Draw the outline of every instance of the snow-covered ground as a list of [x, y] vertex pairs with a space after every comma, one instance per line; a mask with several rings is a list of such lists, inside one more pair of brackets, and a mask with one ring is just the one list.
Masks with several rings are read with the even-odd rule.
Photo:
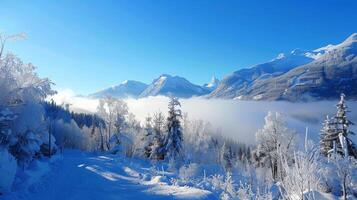
[[0, 197], [0, 199], [9, 200], [25, 199], [28, 200], [41, 200], [45, 199], [50, 200], [64, 200], [101, 199], [105, 200], [109, 199], [195, 199], [216, 199], [218, 198], [209, 191], [191, 187], [168, 184], [170, 173], [163, 171], [161, 175], [151, 173], [150, 163], [146, 161], [138, 159], [125, 158], [117, 155], [99, 155], [77, 151], [66, 151], [61, 159], [51, 162], [38, 162], [35, 167], [28, 170], [26, 178], [22, 181], [18, 180], [14, 187], [13, 192]]

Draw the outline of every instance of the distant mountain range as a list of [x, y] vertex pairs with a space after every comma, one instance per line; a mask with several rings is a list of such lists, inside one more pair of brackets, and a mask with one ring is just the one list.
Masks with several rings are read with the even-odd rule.
[[111, 96], [120, 98], [127, 97], [139, 98], [144, 97], [162, 95], [166, 96], [171, 95], [183, 98], [188, 98], [194, 96], [202, 96], [206, 98], [216, 98], [250, 100], [275, 100], [302, 101], [332, 99], [336, 99], [342, 92], [346, 94], [349, 99], [357, 100], [357, 33], [354, 33], [340, 44], [334, 45], [330, 45], [310, 51], [294, 50], [288, 54], [280, 54], [273, 60], [236, 71], [226, 77], [221, 81], [213, 77], [210, 83], [205, 84], [202, 86], [196, 85], [181, 77], [164, 74], [153, 80], [150, 85], [135, 81], [128, 81], [117, 86], [112, 87], [90, 95], [90, 97], [98, 98], [106, 96]]
[[102, 98], [108, 96], [119, 98], [140, 98], [159, 95], [164, 96], [168, 96], [170, 95], [182, 98], [189, 98], [195, 96], [199, 96], [206, 95], [213, 91], [220, 81], [214, 77], [212, 78], [211, 82], [202, 86], [196, 85], [190, 82], [184, 78], [177, 76], [173, 76], [166, 74], [162, 74], [157, 78], [153, 80], [151, 84], [148, 85], [144, 83], [136, 81], [129, 80], [122, 83], [116, 86], [111, 87], [89, 95], [89, 97], [94, 98]]

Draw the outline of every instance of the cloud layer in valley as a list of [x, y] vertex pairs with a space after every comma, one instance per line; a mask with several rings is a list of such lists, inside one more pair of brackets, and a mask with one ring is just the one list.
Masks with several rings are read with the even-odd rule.
[[[188, 113], [189, 119], [201, 119], [210, 122], [216, 128], [221, 130], [222, 134], [236, 139], [242, 142], [253, 143], [255, 139], [255, 132], [264, 125], [264, 118], [269, 111], [276, 111], [285, 114], [288, 126], [294, 129], [303, 136], [305, 132], [305, 128], [309, 126], [309, 137], [317, 140], [322, 121], [326, 115], [333, 115], [336, 111], [335, 105], [337, 101], [324, 101], [304, 103], [276, 102], [245, 101], [213, 99], [193, 98], [188, 99], [181, 99], [182, 109], [183, 113]], [[168, 99], [167, 97], [158, 96], [139, 99], [126, 99], [130, 111], [135, 115], [137, 119], [143, 122], [147, 115], [160, 111], [166, 114]], [[65, 90], [52, 97], [59, 104], [69, 103], [72, 110], [79, 112], [95, 112], [98, 100], [75, 96], [70, 90]], [[349, 110], [353, 111], [349, 115], [350, 119], [357, 123], [357, 102], [348, 102]], [[356, 126], [352, 128], [356, 131]], [[353, 140], [357, 140], [355, 136]]]

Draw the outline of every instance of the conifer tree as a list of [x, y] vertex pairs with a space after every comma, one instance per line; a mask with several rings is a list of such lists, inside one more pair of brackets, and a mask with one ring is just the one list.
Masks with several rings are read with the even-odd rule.
[[343, 156], [347, 156], [344, 154], [348, 154], [348, 156], [352, 156], [357, 158], [357, 150], [352, 140], [348, 137], [355, 134], [349, 128], [353, 123], [347, 118], [347, 114], [348, 110], [345, 101], [345, 95], [341, 93], [341, 97], [339, 102], [336, 106], [337, 108], [337, 112], [334, 118], [324, 122], [324, 127], [321, 134], [320, 145], [321, 153], [324, 155], [330, 154], [327, 152], [335, 152]]
[[165, 143], [165, 149], [166, 155], [170, 158], [175, 160], [180, 156], [182, 148], [183, 136], [181, 128], [180, 119], [182, 116], [180, 106], [181, 108], [181, 105], [177, 97], [171, 97], [169, 103], [168, 108], [169, 110], [167, 120], [167, 130], [168, 132], [167, 137]]
[[330, 149], [331, 150], [333, 147], [333, 141], [327, 139], [329, 135], [333, 134], [335, 131], [335, 127], [331, 122], [331, 120], [329, 116], [326, 116], [326, 118], [323, 124], [323, 127], [321, 131], [320, 132], [320, 153], [325, 156], [327, 156]]

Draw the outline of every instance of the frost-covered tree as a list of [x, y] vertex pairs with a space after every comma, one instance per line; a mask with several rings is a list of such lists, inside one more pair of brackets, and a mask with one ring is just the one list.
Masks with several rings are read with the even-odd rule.
[[[37, 75], [35, 67], [30, 63], [25, 63], [18, 57], [10, 53], [5, 53], [5, 43], [10, 40], [15, 40], [23, 38], [24, 34], [19, 34], [8, 36], [0, 33], [0, 178], [0, 193], [10, 188], [16, 172], [17, 164], [24, 168], [33, 160], [46, 155], [46, 152], [42, 150], [45, 145], [50, 145], [49, 138], [52, 138], [52, 134], [48, 134], [48, 122], [44, 119], [45, 111], [43, 108], [42, 103], [47, 96], [54, 94], [54, 92], [51, 88], [52, 83], [46, 78], [41, 78]], [[53, 142], [52, 148], [55, 149], [56, 147]]]
[[[76, 113], [70, 110], [63, 105], [57, 105], [52, 101], [50, 102], [43, 102], [42, 105], [44, 106], [46, 114], [45, 113], [45, 118], [49, 123], [49, 129], [51, 133], [54, 137], [56, 142], [56, 145], [60, 147], [62, 153], [64, 148], [73, 148], [87, 150], [105, 150], [104, 137], [102, 129], [105, 125], [104, 121], [100, 117], [96, 115], [85, 113]], [[48, 152], [48, 145], [43, 145], [44, 152]]]
[[291, 130], [286, 127], [285, 123], [281, 114], [277, 113], [269, 112], [265, 119], [265, 124], [263, 128], [259, 130], [256, 134], [256, 139], [258, 144], [256, 148], [253, 153], [253, 159], [258, 166], [270, 168], [272, 176], [275, 180], [279, 180], [283, 178], [283, 172], [281, 168], [281, 163], [279, 163], [279, 156], [278, 149], [288, 159], [294, 149], [295, 145], [295, 133]]
[[341, 97], [339, 102], [336, 106], [337, 108], [337, 112], [335, 116], [331, 119], [325, 120], [320, 139], [320, 145], [321, 153], [326, 156], [327, 154], [331, 154], [335, 151], [341, 155], [346, 156], [352, 156], [357, 159], [357, 150], [355, 145], [349, 136], [354, 134], [349, 127], [354, 124], [348, 119], [347, 114], [349, 112], [347, 108], [348, 108], [345, 101], [345, 95], [341, 93]]
[[221, 151], [221, 164], [226, 171], [231, 171], [233, 166], [233, 162], [234, 156], [233, 157], [232, 147], [228, 145], [227, 146], [225, 142], [222, 146]]
[[181, 105], [177, 97], [171, 97], [169, 103], [168, 107], [169, 111], [168, 110], [167, 125], [167, 131], [168, 131], [165, 143], [165, 149], [167, 157], [175, 160], [179, 158], [182, 152], [182, 148], [183, 136], [180, 120], [182, 116], [180, 106], [181, 108]]
[[97, 112], [100, 117], [105, 121], [106, 125], [106, 141], [107, 149], [111, 149], [111, 143], [116, 143], [114, 144], [120, 143], [119, 139], [120, 137], [119, 135], [123, 129], [125, 125], [125, 121], [126, 117], [128, 114], [128, 109], [127, 104], [123, 101], [122, 100], [109, 97], [105, 97], [107, 98], [101, 99], [99, 100], [99, 104], [97, 108]]
[[329, 116], [326, 116], [326, 118], [323, 124], [323, 127], [320, 132], [320, 153], [325, 156], [328, 156], [328, 152], [333, 148], [333, 144], [332, 140], [328, 139], [328, 136], [334, 134], [334, 133], [336, 129], [334, 124], [332, 124], [330, 119]]
[[54, 92], [51, 88], [51, 82], [47, 78], [42, 79], [36, 74], [34, 65], [24, 63], [21, 59], [12, 54], [8, 54], [4, 55], [4, 47], [7, 40], [21, 37], [18, 35], [6, 37], [0, 34], [1, 46], [0, 69], [0, 108], [2, 113], [12, 113], [12, 120], [2, 120], [0, 133], [1, 145], [9, 149], [9, 151], [13, 156], [24, 164], [28, 161], [32, 160], [36, 154], [41, 154], [41, 145], [45, 144], [49, 144], [48, 139], [48, 128], [46, 131], [47, 123], [44, 119], [44, 110], [41, 102], [49, 95], [54, 94]]
[[293, 154], [293, 163], [290, 163], [288, 156], [279, 151], [282, 166], [286, 175], [279, 185], [281, 193], [284, 199], [291, 200], [299, 199], [303, 200], [308, 199], [314, 199], [313, 191], [318, 191], [321, 175], [320, 171], [321, 167], [319, 161], [319, 155], [317, 146], [311, 141], [307, 139], [307, 132], [306, 134], [304, 151], [295, 151]]
[[350, 186], [354, 185], [356, 183], [353, 183], [352, 174], [353, 169], [356, 169], [357, 165], [356, 160], [352, 158], [349, 158], [343, 157], [340, 155], [336, 155], [332, 160], [336, 168], [335, 167], [336, 171], [341, 187], [342, 191], [342, 196], [344, 200], [347, 200]]
[[153, 137], [154, 137], [153, 129], [152, 124], [152, 117], [149, 115], [148, 115], [145, 120], [145, 128], [144, 135], [142, 139], [143, 144], [144, 148], [143, 149], [145, 157], [149, 157], [151, 156], [154, 139]]
[[0, 33], [0, 59], [1, 59], [4, 52], [5, 45], [7, 42], [13, 40], [11, 41], [24, 39], [26, 38], [26, 34], [25, 33], [21, 33], [12, 35], [6, 35], [2, 33]]
[[165, 137], [164, 133], [165, 129], [165, 118], [163, 113], [162, 112], [158, 112], [154, 114], [153, 121], [153, 141], [151, 153], [150, 157], [151, 159], [160, 160], [164, 159], [164, 152], [165, 147], [164, 145]]
[[[216, 149], [213, 148], [212, 142], [213, 130], [211, 124], [202, 120], [189, 120], [187, 114], [182, 121], [184, 121], [183, 126], [183, 134], [185, 139], [183, 142], [183, 147], [184, 155], [185, 159], [188, 163], [192, 161], [200, 163], [213, 163], [217, 160], [216, 157], [218, 153], [215, 152]], [[221, 148], [218, 144], [216, 148]]]

